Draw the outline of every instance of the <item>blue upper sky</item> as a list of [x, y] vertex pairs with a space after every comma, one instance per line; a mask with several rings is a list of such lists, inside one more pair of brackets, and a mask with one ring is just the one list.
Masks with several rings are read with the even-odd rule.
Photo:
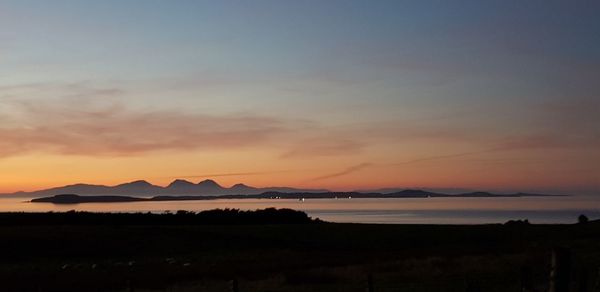
[[[544, 168], [556, 169], [555, 174], [536, 173], [533, 166], [493, 165], [502, 180], [485, 182], [480, 185], [538, 188], [569, 172], [569, 178], [555, 187], [595, 190], [600, 180], [598, 167], [593, 166], [600, 158], [594, 148], [600, 145], [600, 82], [600, 1], [281, 1], [66, 1], [0, 0], [0, 130], [0, 137], [15, 142], [0, 142], [0, 157], [22, 157], [36, 153], [47, 155], [117, 156], [172, 151], [211, 156], [226, 147], [240, 157], [249, 157], [248, 144], [270, 161], [266, 169], [305, 169], [307, 163], [331, 165], [331, 170], [365, 164], [371, 165], [362, 172], [401, 174], [403, 169], [375, 166], [415, 159], [465, 153], [489, 153], [485, 159], [543, 161]], [[65, 125], [98, 125], [88, 118], [95, 115], [132, 118], [169, 114], [192, 119], [208, 116], [222, 128], [216, 133], [236, 136], [224, 145], [203, 145], [204, 137], [181, 150], [176, 144], [152, 142], [120, 148], [80, 134], [91, 129], [65, 130]], [[237, 118], [274, 122], [268, 126], [256, 125], [269, 142], [257, 142], [244, 136], [248, 126], [238, 126]], [[43, 127], [62, 129], [56, 136], [76, 136], [98, 147], [57, 142], [41, 134]], [[106, 127], [107, 135], [121, 141], [150, 139]], [[379, 185], [429, 183], [416, 177], [398, 182], [391, 176]], [[523, 175], [535, 172], [533, 182], [524, 182], [510, 176], [515, 171]], [[462, 177], [460, 185], [477, 186], [477, 179]], [[474, 162], [440, 160], [447, 167]], [[159, 128], [134, 128], [134, 132], [161, 132]], [[173, 141], [200, 135], [186, 131]], [[37, 119], [42, 116], [57, 121], [49, 126]], [[296, 181], [283, 177], [282, 181], [306, 185], [306, 179]], [[245, 171], [253, 165], [244, 164], [235, 169]], [[330, 185], [345, 187], [344, 179]], [[299, 149], [298, 144], [317, 145]], [[18, 129], [32, 132], [15, 134]]]

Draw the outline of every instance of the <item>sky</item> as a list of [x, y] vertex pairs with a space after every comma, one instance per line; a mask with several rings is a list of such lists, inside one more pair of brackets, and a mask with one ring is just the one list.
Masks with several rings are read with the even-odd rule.
[[143, 0], [68, 1], [0, 0], [0, 192], [28, 191], [74, 183], [116, 184], [141, 179], [164, 186], [177, 177], [196, 182], [210, 177], [225, 186], [241, 182], [255, 186], [290, 186], [347, 190], [398, 187], [457, 188], [500, 191], [528, 191], [600, 195], [600, 3], [596, 1], [369, 1], [337, 0], [267, 1], [163, 1]]

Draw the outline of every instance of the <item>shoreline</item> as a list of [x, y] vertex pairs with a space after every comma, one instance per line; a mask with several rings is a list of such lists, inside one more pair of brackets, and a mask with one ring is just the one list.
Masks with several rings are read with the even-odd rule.
[[557, 195], [535, 194], [522, 193], [508, 194], [494, 194], [481, 192], [451, 195], [418, 191], [413, 191], [409, 192], [404, 192], [388, 194], [376, 193], [340, 192], [314, 193], [288, 193], [270, 192], [253, 195], [192, 195], [176, 196], [162, 195], [151, 197], [142, 197], [111, 195], [91, 195], [91, 196], [72, 194], [63, 194], [32, 199], [28, 202], [37, 203], [70, 204], [99, 203], [147, 202], [186, 201], [209, 200], [238, 199], [294, 199], [298, 200], [313, 199], [331, 199], [374, 198], [390, 199], [412, 198], [504, 198], [527, 197], [565, 197], [568, 195]]

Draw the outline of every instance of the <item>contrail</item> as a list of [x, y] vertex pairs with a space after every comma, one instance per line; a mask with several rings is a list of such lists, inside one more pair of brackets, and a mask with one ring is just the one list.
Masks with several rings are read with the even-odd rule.
[[357, 165], [349, 167], [342, 171], [335, 173], [322, 176], [311, 179], [311, 181], [316, 181], [321, 180], [328, 179], [345, 175], [352, 173], [371, 166], [374, 164], [370, 163], [362, 163]]
[[347, 168], [339, 172], [334, 173], [314, 178], [309, 181], [315, 181], [328, 179], [346, 175], [363, 169], [368, 167], [383, 166], [394, 166], [410, 164], [418, 163], [427, 161], [431, 161], [447, 159], [460, 157], [480, 154], [492, 152], [499, 151], [499, 149], [495, 148], [491, 149], [479, 151], [466, 152], [444, 155], [425, 157], [401, 162], [384, 164], [374, 163], [363, 163], [353, 166]]
[[387, 164], [383, 164], [381, 165], [392, 166], [403, 165], [416, 163], [428, 161], [440, 160], [460, 157], [474, 155], [498, 151], [498, 149], [487, 149], [489, 150], [476, 151], [459, 153], [453, 154], [434, 156], [427, 157], [411, 160], [400, 162]]
[[299, 170], [277, 170], [275, 171], [250, 172], [228, 173], [220, 173], [208, 174], [194, 175], [172, 176], [166, 177], [169, 178], [196, 178], [217, 177], [240, 176], [242, 176], [266, 175], [277, 173], [294, 172], [301, 171]]
[[[347, 175], [369, 167], [382, 166], [394, 166], [418, 163], [422, 162], [440, 160], [460, 157], [480, 154], [498, 151], [501, 149], [496, 148], [479, 151], [466, 152], [444, 155], [426, 157], [394, 163], [381, 164], [377, 163], [363, 163], [349, 167], [341, 171], [313, 178], [308, 181], [318, 181]], [[246, 176], [265, 175], [277, 173], [295, 172], [310, 171], [308, 170], [277, 170], [275, 171], [249, 172], [227, 173], [219, 173], [195, 175], [175, 176], [171, 176], [167, 178], [198, 178], [217, 177], [240, 176]]]

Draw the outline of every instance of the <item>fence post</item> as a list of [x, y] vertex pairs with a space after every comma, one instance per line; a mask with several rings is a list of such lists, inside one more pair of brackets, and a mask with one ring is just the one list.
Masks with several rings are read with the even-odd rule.
[[593, 292], [600, 292], [600, 269], [598, 269], [596, 276], [596, 280], [594, 285]]
[[551, 270], [550, 279], [550, 292], [569, 292], [571, 261], [570, 256], [570, 251], [565, 248], [554, 248], [552, 252]]
[[475, 281], [467, 281], [465, 291], [468, 292], [481, 292], [482, 290], [480, 287], [479, 283]]
[[580, 292], [587, 292], [589, 291], [588, 287], [589, 277], [589, 273], [587, 267], [583, 266], [579, 271], [577, 277], [578, 287], [577, 291]]
[[521, 291], [524, 292], [529, 292], [533, 291], [533, 278], [532, 274], [533, 274], [531, 267], [526, 266], [521, 269]]
[[369, 272], [367, 279], [367, 291], [370, 292], [375, 292], [374, 283], [373, 275], [370, 273]]
[[233, 279], [231, 282], [231, 286], [232, 292], [239, 292], [239, 286], [238, 281], [237, 279]]
[[131, 280], [127, 280], [127, 291], [130, 292], [134, 292], [135, 290]]

